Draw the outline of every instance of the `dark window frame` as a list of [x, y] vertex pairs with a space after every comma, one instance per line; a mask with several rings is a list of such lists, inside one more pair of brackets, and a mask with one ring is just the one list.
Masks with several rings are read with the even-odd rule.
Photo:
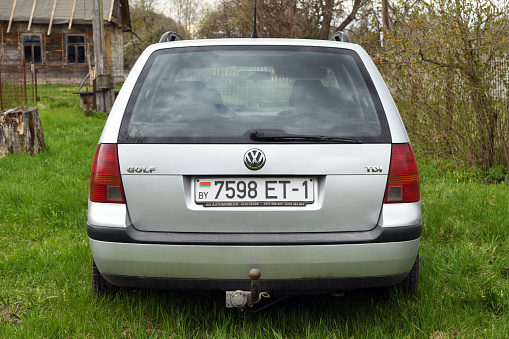
[[[82, 34], [66, 34], [66, 63], [70, 65], [83, 65], [87, 63], [86, 52], [86, 35]], [[75, 38], [73, 37], [78, 37], [83, 38], [83, 42], [69, 42], [70, 38]], [[80, 47], [83, 53], [82, 52], [83, 57], [80, 59]], [[71, 48], [73, 50], [73, 54], [69, 53]], [[74, 59], [70, 60], [72, 55]]]
[[[42, 34], [24, 34], [22, 37], [22, 43], [23, 47], [22, 54], [27, 63], [31, 63], [35, 65], [39, 65], [43, 64], [43, 55], [44, 55], [42, 46], [43, 44]], [[32, 37], [30, 36], [38, 37], [38, 41], [25, 41], [25, 37]], [[30, 50], [30, 56], [27, 57], [27, 48], [31, 49]], [[38, 53], [40, 57], [36, 58], [37, 52], [36, 53], [37, 47], [39, 48]]]

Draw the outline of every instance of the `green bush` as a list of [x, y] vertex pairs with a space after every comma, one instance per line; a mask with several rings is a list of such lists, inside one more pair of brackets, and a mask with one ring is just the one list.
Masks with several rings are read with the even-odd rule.
[[477, 167], [485, 171], [502, 166], [509, 167], [509, 114], [506, 96], [509, 90], [509, 61], [505, 53], [509, 42], [509, 22], [506, 15], [509, 9], [507, 2], [456, 0], [432, 0], [416, 3], [412, 7], [398, 6], [401, 10], [393, 14], [398, 24], [384, 31], [384, 47], [379, 51], [381, 58], [380, 68], [391, 89], [411, 138], [427, 154], [453, 159], [460, 166]]

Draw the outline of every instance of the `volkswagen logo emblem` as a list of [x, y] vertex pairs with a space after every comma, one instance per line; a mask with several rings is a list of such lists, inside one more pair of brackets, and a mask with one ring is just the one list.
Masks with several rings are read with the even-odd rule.
[[266, 159], [264, 154], [261, 150], [257, 149], [250, 149], [245, 153], [244, 158], [244, 163], [248, 169], [253, 170], [258, 170], [262, 168], [265, 164]]

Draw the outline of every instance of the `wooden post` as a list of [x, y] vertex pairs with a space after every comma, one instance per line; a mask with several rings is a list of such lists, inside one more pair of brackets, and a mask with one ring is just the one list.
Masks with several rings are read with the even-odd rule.
[[92, 19], [93, 27], [93, 32], [94, 54], [95, 60], [96, 76], [99, 74], [103, 74], [105, 70], [104, 67], [105, 63], [104, 56], [105, 45], [104, 36], [103, 13], [102, 0], [93, 0], [93, 21]]
[[14, 0], [9, 21], [7, 29], [7, 33], [9, 33], [11, 28], [13, 17], [15, 10], [17, 2], [17, 0]]
[[97, 89], [96, 80], [95, 77], [92, 81], [93, 91], [93, 105], [92, 107], [94, 111], [97, 111]]
[[108, 21], [111, 22], [112, 18], [112, 12], [113, 14], [115, 0], [110, 0], [111, 2], [111, 4], [109, 14]]
[[24, 103], [27, 103], [27, 93], [26, 76], [26, 59], [24, 59], [22, 60], [23, 72], [23, 78], [24, 96]]
[[35, 68], [35, 73], [34, 71], [35, 79], [35, 92], [36, 102], [39, 102], [40, 100], [40, 98], [38, 96], [38, 89], [37, 76], [38, 70], [39, 69]]
[[35, 80], [34, 76], [35, 70], [34, 65], [32, 64], [29, 66], [31, 67], [30, 72], [31, 70], [31, 86], [29, 96], [30, 94], [30, 102], [34, 104], [35, 104], [36, 100], [35, 99], [35, 86], [34, 88]]
[[75, 14], [76, 2], [78, 0], [74, 0], [73, 6], [70, 19], [69, 22], [68, 30], [70, 30], [72, 26], [74, 15]]
[[2, 89], [1, 72], [2, 69], [0, 65], [0, 112], [3, 111], [3, 102]]
[[106, 50], [105, 43], [104, 26], [103, 19], [104, 21], [102, 0], [93, 0], [93, 39], [94, 45], [95, 67], [95, 79], [102, 79], [96, 83], [96, 87], [98, 90], [96, 93], [97, 110], [103, 112], [109, 113], [112, 107], [111, 96], [109, 86], [104, 86], [102, 80], [107, 79], [111, 78], [107, 72], [106, 68], [105, 51]]
[[33, 6], [32, 8], [31, 15], [29, 20], [28, 29], [26, 30], [30, 31], [31, 27], [32, 21], [34, 14], [37, 1], [38, 0], [34, 0]]
[[56, 8], [57, 0], [54, 0], [53, 8], [52, 11], [50, 19], [49, 27], [48, 30], [47, 35], [50, 36], [53, 22], [55, 12]]

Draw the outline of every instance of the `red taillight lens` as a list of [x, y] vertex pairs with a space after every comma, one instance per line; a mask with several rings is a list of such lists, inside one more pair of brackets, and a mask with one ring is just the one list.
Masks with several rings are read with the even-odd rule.
[[420, 200], [420, 185], [417, 165], [413, 151], [410, 144], [393, 144], [392, 149], [391, 162], [387, 187], [384, 202], [387, 203], [403, 203], [416, 202]]
[[113, 144], [99, 144], [96, 150], [91, 172], [90, 189], [90, 201], [94, 202], [111, 203], [125, 203], [124, 195], [121, 180], [118, 161], [117, 145]]

